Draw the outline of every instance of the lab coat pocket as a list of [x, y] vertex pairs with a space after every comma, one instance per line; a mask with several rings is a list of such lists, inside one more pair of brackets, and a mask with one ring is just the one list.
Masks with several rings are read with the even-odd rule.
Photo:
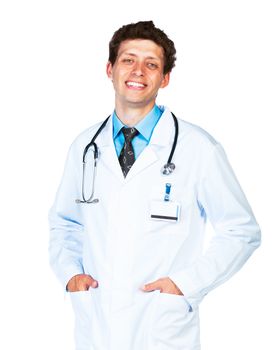
[[105, 304], [101, 297], [100, 288], [91, 288], [87, 291], [71, 292], [70, 296], [75, 316], [75, 336], [76, 350], [106, 349], [107, 349], [106, 343], [107, 339], [102, 332], [102, 329], [107, 329], [107, 325], [105, 315]]
[[76, 349], [90, 349], [91, 343], [91, 338], [92, 316], [92, 290], [85, 291], [69, 292], [70, 296], [72, 305], [74, 311], [75, 319], [75, 335]]
[[198, 343], [198, 337], [197, 328], [198, 328], [196, 316], [193, 312], [190, 305], [184, 296], [164, 293], [159, 293], [155, 300], [154, 311], [150, 328], [151, 328], [148, 350], [173, 350], [178, 349], [182, 350], [195, 349]]
[[89, 319], [91, 314], [91, 297], [92, 291], [88, 290], [86, 291], [69, 292], [73, 309], [76, 317], [79, 318], [85, 319]]
[[[183, 186], [179, 186], [178, 184], [172, 183], [170, 197], [170, 201], [164, 201], [164, 190], [166, 185], [165, 181], [152, 187], [149, 199], [147, 210], [147, 231], [152, 233], [161, 232], [165, 233], [176, 232], [181, 232], [186, 219], [186, 214], [191, 206], [193, 205], [194, 197], [194, 192], [187, 188]], [[177, 218], [177, 220], [159, 219], [154, 214], [159, 214], [159, 216], [165, 216], [165, 211], [167, 217], [173, 216]], [[158, 203], [158, 209], [154, 205]], [[157, 213], [157, 209], [160, 212]]]

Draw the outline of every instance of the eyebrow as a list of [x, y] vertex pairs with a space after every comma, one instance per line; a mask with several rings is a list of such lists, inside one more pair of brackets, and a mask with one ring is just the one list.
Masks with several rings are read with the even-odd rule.
[[[125, 55], [135, 57], [137, 57], [137, 55], [133, 53], [129, 52], [122, 52], [120, 56]], [[160, 58], [153, 56], [147, 56], [146, 59], [151, 59], [160, 61]]]

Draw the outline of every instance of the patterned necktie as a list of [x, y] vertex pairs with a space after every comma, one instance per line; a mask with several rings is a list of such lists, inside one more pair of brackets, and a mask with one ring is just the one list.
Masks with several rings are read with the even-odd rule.
[[119, 162], [121, 166], [122, 171], [124, 175], [124, 177], [126, 177], [128, 172], [132, 166], [135, 160], [134, 151], [132, 145], [132, 139], [139, 133], [137, 129], [133, 128], [134, 127], [130, 128], [123, 127], [121, 130], [125, 138], [125, 142], [122, 150], [119, 157]]

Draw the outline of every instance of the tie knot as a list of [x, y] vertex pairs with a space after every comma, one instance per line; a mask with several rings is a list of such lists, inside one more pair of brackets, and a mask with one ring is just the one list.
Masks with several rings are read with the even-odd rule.
[[123, 127], [122, 130], [121, 130], [124, 136], [127, 141], [130, 141], [139, 133], [137, 129], [133, 127], [128, 127], [130, 128]]

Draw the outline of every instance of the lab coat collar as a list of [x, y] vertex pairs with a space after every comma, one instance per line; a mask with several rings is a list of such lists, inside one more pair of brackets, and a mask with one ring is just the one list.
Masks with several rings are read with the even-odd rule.
[[[173, 142], [174, 130], [174, 123], [172, 115], [170, 111], [167, 107], [163, 106], [159, 106], [163, 111], [163, 113], [154, 129], [149, 145], [165, 146]], [[111, 114], [110, 117], [105, 127], [99, 135], [98, 138], [98, 147], [107, 146], [111, 147], [114, 146], [113, 137], [113, 119]]]
[[100, 161], [102, 161], [108, 169], [122, 181], [129, 181], [140, 172], [157, 161], [160, 157], [159, 153], [164, 146], [172, 146], [174, 134], [174, 123], [172, 115], [168, 108], [162, 107], [164, 111], [153, 132], [150, 142], [137, 159], [130, 170], [126, 178], [124, 178], [115, 149], [113, 138], [113, 119], [110, 117], [105, 127], [98, 136], [98, 143]]
[[[151, 111], [141, 120], [135, 125], [134, 126], [139, 132], [146, 141], [149, 142], [153, 132], [154, 127], [156, 126], [163, 112], [163, 108], [162, 110], [155, 104]], [[125, 125], [120, 120], [117, 115], [115, 111], [114, 111], [112, 115], [113, 121], [113, 139], [115, 139], [120, 131]]]
[[174, 136], [174, 123], [172, 115], [170, 111], [167, 107], [161, 106], [159, 107], [164, 110], [162, 115], [157, 124], [152, 135], [149, 145], [163, 146], [172, 145]]

